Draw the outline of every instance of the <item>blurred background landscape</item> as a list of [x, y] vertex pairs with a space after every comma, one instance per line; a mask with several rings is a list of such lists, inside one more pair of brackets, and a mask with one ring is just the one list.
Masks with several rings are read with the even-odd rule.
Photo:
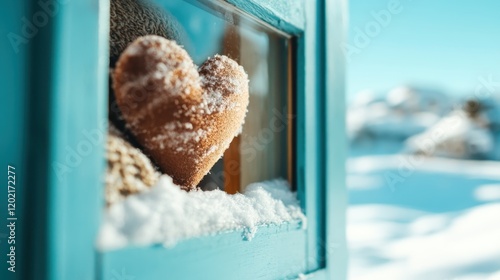
[[412, 279], [441, 280], [500, 279], [500, 38], [499, 34], [500, 24], [500, 2], [491, 0], [480, 1], [382, 0], [367, 1], [351, 0], [349, 4], [349, 38], [343, 49], [348, 61], [347, 127], [350, 144], [347, 181], [349, 190], [348, 233], [350, 249], [350, 279]]

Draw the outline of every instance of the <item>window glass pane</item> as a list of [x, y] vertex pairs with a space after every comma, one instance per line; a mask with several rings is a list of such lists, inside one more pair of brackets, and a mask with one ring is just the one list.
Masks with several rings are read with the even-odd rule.
[[181, 42], [197, 65], [201, 65], [207, 58], [216, 54], [223, 54], [229, 56], [243, 66], [249, 77], [250, 101], [246, 118], [241, 135], [233, 142], [230, 148], [201, 183], [202, 187], [207, 189], [244, 186], [252, 182], [276, 178], [288, 179], [291, 160], [291, 133], [288, 121], [290, 106], [290, 64], [289, 60], [290, 42], [288, 37], [262, 23], [243, 15], [227, 4], [211, 1], [200, 3], [187, 1], [162, 1], [158, 3], [176, 19], [181, 27]]

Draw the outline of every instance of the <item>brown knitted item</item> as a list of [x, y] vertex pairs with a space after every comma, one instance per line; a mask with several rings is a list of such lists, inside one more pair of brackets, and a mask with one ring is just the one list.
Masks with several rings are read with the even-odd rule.
[[176, 21], [166, 12], [152, 4], [147, 0], [112, 0], [110, 4], [110, 57], [113, 65], [125, 48], [138, 37], [148, 35], [157, 35], [180, 42], [180, 35], [179, 30], [181, 30]]
[[234, 136], [239, 134], [245, 117], [249, 99], [248, 90], [248, 76], [236, 62], [224, 56], [217, 55], [207, 60], [198, 71], [186, 51], [172, 41], [156, 36], [145, 36], [136, 40], [120, 56], [113, 74], [113, 86], [118, 105], [131, 131], [162, 171], [173, 177], [175, 183], [186, 188], [194, 188], [226, 150]]
[[[110, 67], [114, 68], [115, 64], [123, 50], [138, 37], [153, 34], [177, 41], [180, 45], [183, 43], [181, 38], [184, 31], [173, 16], [163, 9], [151, 3], [152, 0], [111, 0], [110, 5]], [[109, 93], [108, 116], [111, 123], [123, 132], [127, 134], [127, 138], [133, 145], [137, 145], [124, 126], [126, 125], [116, 104], [112, 88], [110, 86]]]
[[111, 127], [108, 135], [106, 156], [107, 160], [106, 187], [105, 199], [108, 206], [119, 201], [123, 200], [126, 196], [146, 190], [157, 182], [160, 174], [156, 171], [148, 158], [139, 150], [131, 145], [116, 132]]

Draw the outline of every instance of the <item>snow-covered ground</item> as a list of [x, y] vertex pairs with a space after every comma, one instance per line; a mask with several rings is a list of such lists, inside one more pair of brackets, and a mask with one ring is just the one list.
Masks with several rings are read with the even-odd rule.
[[349, 280], [372, 280], [376, 279], [395, 280], [500, 280], [500, 162], [434, 158], [402, 154], [382, 155], [374, 155], [352, 157], [348, 163], [348, 182], [350, 201], [347, 232], [350, 249]]
[[374, 279], [397, 280], [500, 280], [500, 160], [500, 146], [500, 99], [496, 97], [477, 99], [472, 95], [465, 98], [454, 98], [438, 91], [412, 87], [398, 87], [381, 96], [369, 91], [359, 93], [349, 106], [347, 127], [351, 145], [347, 179], [350, 199], [348, 214], [348, 236], [350, 247], [350, 280], [370, 280]]

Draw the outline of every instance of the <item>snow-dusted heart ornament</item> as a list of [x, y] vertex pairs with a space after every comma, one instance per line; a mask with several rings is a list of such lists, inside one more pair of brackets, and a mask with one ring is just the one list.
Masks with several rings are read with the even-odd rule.
[[240, 133], [245, 117], [249, 100], [248, 77], [243, 68], [230, 58], [218, 55], [210, 58], [197, 69], [187, 52], [173, 41], [157, 36], [150, 35], [139, 38], [129, 45], [121, 55], [113, 73], [113, 88], [117, 103], [128, 127], [145, 151], [150, 156], [163, 172], [171, 176], [176, 184], [188, 189], [196, 186], [226, 150], [234, 137]]

